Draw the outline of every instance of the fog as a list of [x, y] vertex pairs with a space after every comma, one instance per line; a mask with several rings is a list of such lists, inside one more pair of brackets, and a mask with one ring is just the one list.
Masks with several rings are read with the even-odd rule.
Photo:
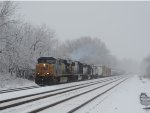
[[149, 14], [150, 8], [150, 2], [103, 2], [99, 1], [95, 2], [49, 2], [51, 1], [43, 2], [22, 2], [13, 2], [7, 1], [5, 2], [1, 2], [0, 7], [0, 72], [4, 71], [17, 74], [21, 70], [34, 70], [38, 58], [45, 56], [66, 59], [76, 60], [84, 63], [98, 65], [104, 65], [109, 67], [113, 70], [119, 70], [123, 72], [130, 73], [135, 73], [139, 72], [139, 64], [143, 61], [143, 64], [147, 66], [144, 68], [144, 72], [149, 73], [149, 64], [146, 64], [147, 60], [143, 60], [150, 54], [149, 41], [150, 43], [149, 34], [150, 18]]
[[127, 58], [132, 59], [139, 62], [150, 53], [149, 43], [150, 41], [150, 35], [149, 31], [150, 27], [150, 14], [149, 16], [150, 8], [150, 2], [118, 2], [120, 1], [114, 2], [104, 2], [100, 1], [94, 2], [71, 2], [19, 2], [19, 9], [17, 12], [22, 16], [24, 20], [36, 25], [45, 24], [56, 31], [58, 40], [75, 39], [84, 36], [98, 37], [104, 42], [109, 49], [113, 55], [117, 56], [120, 59]]
[[[134, 113], [141, 112], [143, 113], [150, 108], [150, 94], [150, 87], [150, 50], [149, 46], [150, 40], [150, 2], [104, 2], [100, 1], [92, 2], [47, 2], [49, 1], [42, 2], [38, 1], [34, 2], [0, 1], [0, 94], [2, 97], [0, 101], [5, 105], [1, 105], [0, 109], [5, 112], [13, 111], [20, 112], [48, 112], [53, 111], [60, 112], [79, 112], [83, 110], [88, 112], [100, 112], [101, 108], [107, 111], [125, 111], [127, 110]], [[114, 103], [109, 107], [110, 103], [117, 100], [122, 100]], [[133, 103], [128, 103], [131, 98]], [[63, 110], [65, 104], [68, 107]], [[26, 79], [30, 80], [30, 82], [25, 80]], [[132, 105], [136, 105], [133, 108]]]

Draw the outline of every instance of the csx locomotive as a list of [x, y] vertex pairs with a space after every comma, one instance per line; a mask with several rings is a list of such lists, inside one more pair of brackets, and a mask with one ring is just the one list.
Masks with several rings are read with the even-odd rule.
[[58, 59], [51, 57], [41, 57], [39, 58], [38, 59], [38, 64], [36, 66], [36, 72], [35, 83], [39, 85], [48, 85], [57, 83], [70, 82], [81, 80], [85, 80], [90, 79], [97, 78], [105, 76], [110, 76], [111, 74], [111, 69], [105, 66], [98, 66], [90, 65], [76, 61], [62, 59]]

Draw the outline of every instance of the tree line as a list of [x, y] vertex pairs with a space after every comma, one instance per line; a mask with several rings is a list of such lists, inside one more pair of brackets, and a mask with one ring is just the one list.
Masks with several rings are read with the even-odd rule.
[[106, 47], [105, 43], [100, 40], [100, 38], [84, 37], [72, 40], [67, 40], [63, 42], [59, 42], [59, 41], [56, 37], [56, 31], [52, 29], [45, 25], [41, 25], [39, 26], [33, 25], [30, 23], [25, 22], [17, 17], [16, 12], [17, 8], [17, 4], [16, 2], [8, 1], [1, 1], [0, 4], [0, 72], [7, 72], [20, 76], [23, 74], [19, 73], [22, 70], [35, 70], [35, 66], [37, 62], [37, 58], [44, 56], [50, 56], [58, 58], [63, 58], [67, 59], [78, 60], [85, 63], [99, 65], [99, 64], [114, 68], [115, 69], [120, 69], [120, 67], [118, 59], [110, 53], [109, 49]]

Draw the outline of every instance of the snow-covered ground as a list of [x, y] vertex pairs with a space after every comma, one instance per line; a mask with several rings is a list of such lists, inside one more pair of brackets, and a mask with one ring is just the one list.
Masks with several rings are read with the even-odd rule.
[[137, 75], [135, 75], [129, 79], [128, 80], [124, 82], [120, 85], [112, 90], [111, 92], [107, 93], [107, 95], [102, 96], [94, 101], [88, 104], [88, 105], [77, 111], [75, 112], [80, 113], [150, 113], [150, 109], [149, 111], [145, 111], [143, 108], [146, 106], [142, 105], [141, 105], [139, 97], [142, 92], [145, 92], [148, 96], [150, 93], [150, 80], [145, 78], [140, 79]]
[[12, 76], [9, 74], [0, 73], [0, 90], [14, 88], [25, 87], [32, 86], [36, 86], [36, 84], [32, 81], [26, 80], [28, 79], [18, 78], [14, 76]]
[[[1, 96], [0, 100], [3, 100], [8, 99], [12, 97], [14, 98], [15, 96], [17, 97], [20, 95], [26, 95], [27, 92], [29, 94], [37, 92], [42, 92], [46, 90], [52, 90], [65, 87], [67, 86], [67, 87], [69, 86], [83, 84], [79, 89], [76, 89], [79, 86], [75, 86], [75, 87], [75, 90], [64, 92], [64, 93], [57, 94], [59, 92], [63, 91], [61, 89], [61, 91], [58, 90], [58, 91], [51, 92], [40, 94], [41, 96], [38, 95], [36, 96], [29, 97], [21, 99], [16, 99], [13, 101], [2, 103], [1, 103], [0, 107], [1, 111], [3, 108], [3, 107], [8, 106], [12, 104], [14, 104], [18, 102], [22, 102], [24, 99], [27, 100], [31, 100], [34, 98], [36, 98], [35, 101], [27, 103], [22, 104], [18, 104], [18, 106], [15, 106], [9, 109], [4, 109], [4, 110], [0, 112], [5, 113], [13, 113], [11, 112], [18, 113], [23, 112], [25, 113], [35, 109], [38, 109], [45, 106], [58, 102], [76, 95], [86, 92], [93, 89], [94, 88], [98, 88], [96, 91], [96, 89], [92, 91], [95, 91], [95, 93], [89, 92], [89, 94], [84, 96], [83, 96], [86, 100], [89, 99], [90, 96], [90, 99], [92, 94], [96, 95], [103, 91], [104, 90], [110, 87], [111, 87], [116, 84], [123, 79], [121, 76], [122, 79], [118, 79], [121, 77], [114, 77], [112, 78], [114, 79], [110, 79], [111, 77], [108, 78], [103, 78], [90, 80], [86, 81], [76, 82], [64, 84], [56, 85], [52, 86], [44, 87], [33, 89], [21, 91], [14, 92], [3, 94], [0, 95]], [[87, 87], [82, 87], [83, 86], [87, 86], [83, 83], [95, 82], [93, 81], [100, 82], [97, 84], [90, 85]], [[67, 112], [64, 112], [64, 108], [61, 108], [59, 109], [56, 110], [63, 113], [65, 113]], [[48, 95], [47, 97], [42, 99], [38, 99], [40, 97], [45, 96], [43, 95]], [[80, 94], [79, 97], [76, 98], [80, 98], [81, 103], [83, 98], [80, 97]], [[56, 92], [57, 95], [50, 96], [50, 95], [55, 94]], [[99, 90], [100, 86], [103, 89]], [[71, 102], [71, 103], [76, 101], [68, 101]], [[68, 90], [66, 89], [62, 89], [64, 90]], [[71, 108], [74, 106], [70, 106]], [[37, 96], [39, 97], [37, 99]], [[73, 88], [68, 88], [71, 89]], [[109, 78], [109, 82], [108, 80]], [[76, 103], [75, 105], [77, 105]], [[112, 82], [113, 81], [115, 82]], [[112, 84], [109, 84], [110, 83]], [[67, 105], [68, 107], [68, 104]]]
[[[131, 75], [131, 77], [110, 91], [103, 95], [102, 95], [91, 102], [84, 106], [80, 109], [74, 112], [77, 113], [149, 113], [150, 111], [147, 111], [142, 108], [144, 108], [147, 106], [141, 105], [140, 100], [140, 94], [144, 92], [145, 93], [150, 97], [150, 79], [145, 78], [141, 78], [137, 75]], [[94, 79], [96, 80], [91, 80], [87, 81], [77, 82], [65, 84], [56, 85], [34, 89], [27, 90], [25, 91], [21, 91], [9, 93], [7, 94], [9, 95], [11, 94], [11, 96], [8, 96], [5, 94], [1, 94], [2, 100], [5, 98], [13, 96], [14, 93], [17, 98], [20, 95], [24, 95], [27, 93], [35, 93], [43, 91], [48, 91], [65, 87], [72, 85], [90, 82], [91, 81], [96, 81], [99, 79]], [[77, 93], [81, 93], [82, 91], [82, 89], [77, 90], [79, 91], [73, 91], [64, 93], [57, 96], [57, 95], [53, 97], [49, 97], [45, 99], [39, 100], [39, 102], [41, 102], [45, 104], [49, 104], [53, 101], [51, 100], [55, 101], [59, 99], [68, 98], [66, 97], [70, 95], [74, 95]], [[70, 106], [70, 108], [83, 102], [78, 102], [76, 98], [66, 102], [66, 104], [62, 103], [62, 107], [60, 106], [61, 104], [57, 107], [58, 106], [55, 106], [51, 108], [45, 110], [45, 112], [47, 112], [52, 111], [54, 112], [61, 111], [65, 111], [64, 108], [68, 109], [67, 106]], [[12, 109], [21, 111], [22, 109], [27, 108], [31, 106], [32, 108], [33, 103], [37, 104], [35, 106], [36, 108], [39, 104], [39, 108], [44, 105], [38, 103], [38, 101], [35, 102], [29, 103], [25, 105], [21, 105], [15, 108], [12, 108]], [[85, 99], [83, 98], [88, 99], [95, 94], [101, 93], [103, 89], [100, 89], [100, 90], [95, 91], [95, 93], [90, 93], [86, 95], [82, 95], [84, 96], [77, 99], [80, 101], [82, 101]], [[96, 86], [96, 85], [91, 86], [83, 89], [83, 92], [92, 88]], [[27, 83], [29, 83], [30, 82], [25, 82], [24, 85]], [[53, 111], [54, 109], [56, 107], [56, 111], [54, 111]], [[107, 78], [100, 78], [103, 79], [109, 79]], [[110, 87], [108, 86], [107, 85], [104, 89], [106, 89], [106, 87]], [[10, 82], [10, 84], [13, 83], [13, 82]], [[18, 84], [18, 82], [14, 82], [16, 83]], [[32, 84], [30, 85], [34, 85], [36, 84]], [[29, 112], [31, 109], [30, 107]], [[17, 84], [16, 88], [18, 86]], [[56, 97], [58, 98], [53, 98]]]

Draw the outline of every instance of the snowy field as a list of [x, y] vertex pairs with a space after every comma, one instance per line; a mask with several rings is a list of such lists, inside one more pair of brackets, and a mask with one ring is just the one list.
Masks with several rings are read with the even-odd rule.
[[0, 90], [8, 89], [13, 88], [25, 87], [32, 86], [36, 86], [36, 84], [32, 81], [30, 81], [26, 79], [18, 78], [14, 76], [10, 76], [10, 74], [8, 74], [0, 73]]
[[140, 100], [139, 97], [142, 91], [143, 92], [147, 93], [147, 95], [150, 94], [150, 80], [145, 78], [139, 79], [141, 78], [136, 75], [135, 75], [129, 79], [121, 84], [110, 92], [96, 100], [92, 102], [85, 107], [77, 111], [77, 113], [150, 113], [150, 109], [149, 111], [145, 111], [143, 108], [146, 106], [140, 104]]

